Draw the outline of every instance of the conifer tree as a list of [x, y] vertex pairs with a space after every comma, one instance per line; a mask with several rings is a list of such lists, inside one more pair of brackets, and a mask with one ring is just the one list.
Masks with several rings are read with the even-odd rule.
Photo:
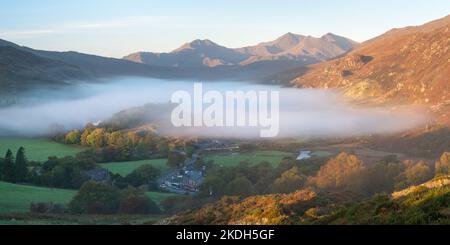
[[26, 179], [28, 172], [27, 165], [27, 161], [25, 155], [25, 151], [24, 147], [20, 147], [18, 151], [17, 151], [14, 169], [15, 169], [15, 181], [18, 182], [24, 182]]
[[15, 175], [14, 170], [15, 166], [14, 165], [14, 160], [12, 151], [9, 149], [8, 149], [5, 156], [4, 160], [3, 173], [3, 179], [8, 182], [15, 182]]
[[4, 179], [4, 166], [5, 162], [3, 158], [0, 158], [0, 181]]

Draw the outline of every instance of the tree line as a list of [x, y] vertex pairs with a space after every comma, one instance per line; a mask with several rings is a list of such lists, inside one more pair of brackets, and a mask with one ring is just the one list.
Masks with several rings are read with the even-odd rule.
[[86, 146], [92, 148], [89, 152], [95, 159], [97, 163], [110, 162], [116, 162], [129, 161], [169, 157], [170, 153], [176, 149], [182, 148], [188, 153], [193, 151], [195, 142], [191, 140], [164, 137], [157, 135], [150, 130], [117, 130], [112, 127], [98, 127], [88, 124], [83, 130], [74, 130], [54, 136], [54, 139], [60, 143]]

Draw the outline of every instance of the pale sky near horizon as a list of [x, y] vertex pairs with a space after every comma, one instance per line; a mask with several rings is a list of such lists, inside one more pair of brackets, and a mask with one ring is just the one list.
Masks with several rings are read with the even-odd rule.
[[63, 51], [70, 50], [119, 58], [133, 52], [139, 51], [168, 52], [179, 47], [184, 43], [196, 39], [209, 39], [221, 45], [232, 48], [246, 46], [272, 40], [288, 32], [319, 37], [329, 32], [344, 36], [361, 42], [381, 34], [393, 28], [421, 24], [450, 14], [450, 0], [344, 0], [340, 1], [334, 0], [301, 1], [285, 0], [239, 0], [216, 1], [196, 0], [191, 1], [173, 0], [160, 1], [144, 0], [82, 0], [72, 1], [50, 0], [0, 1], [0, 38], [37, 49]]

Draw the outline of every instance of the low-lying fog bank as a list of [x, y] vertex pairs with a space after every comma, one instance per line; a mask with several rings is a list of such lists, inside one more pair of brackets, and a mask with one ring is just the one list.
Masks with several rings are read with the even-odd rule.
[[[28, 93], [24, 103], [0, 109], [0, 135], [19, 136], [34, 136], [47, 134], [51, 125], [57, 124], [64, 125], [65, 129], [80, 128], [90, 122], [96, 122], [108, 119], [115, 113], [128, 108], [142, 105], [148, 103], [168, 103], [173, 92], [179, 90], [193, 91], [193, 81], [170, 81], [153, 79], [133, 78], [124, 78], [104, 83], [85, 83], [69, 87], [56, 91], [43, 89]], [[225, 91], [230, 90], [241, 90], [245, 92], [250, 90], [263, 91], [269, 90], [280, 92], [280, 125], [279, 137], [328, 137], [352, 136], [368, 134], [397, 132], [420, 126], [428, 119], [420, 108], [411, 106], [402, 106], [395, 109], [389, 108], [361, 108], [355, 107], [348, 103], [336, 92], [329, 90], [312, 90], [288, 88], [239, 82], [211, 82], [202, 84], [204, 92], [211, 90]], [[227, 137], [259, 137], [260, 128], [242, 128], [238, 127], [222, 128], [178, 128], [162, 127], [161, 133], [173, 135]], [[170, 117], [161, 119], [169, 121]]]

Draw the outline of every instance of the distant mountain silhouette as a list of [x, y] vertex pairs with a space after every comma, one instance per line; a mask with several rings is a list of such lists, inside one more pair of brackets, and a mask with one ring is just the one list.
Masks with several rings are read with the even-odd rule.
[[347, 52], [358, 46], [358, 43], [346, 38], [329, 33], [320, 38], [316, 38], [309, 36], [304, 36], [291, 33], [287, 33], [274, 41], [265, 43], [257, 44], [259, 45], [242, 48], [236, 51], [251, 55], [251, 57], [242, 64], [252, 63], [252, 62], [264, 60], [273, 60], [284, 59], [304, 61], [310, 60], [314, 63], [331, 59]]
[[[163, 64], [159, 65], [152, 65], [133, 62], [127, 60], [104, 57], [71, 51], [62, 52], [38, 50], [18, 45], [8, 41], [0, 39], [0, 83], [1, 89], [0, 94], [15, 93], [35, 87], [51, 85], [65, 85], [79, 81], [92, 81], [104, 78], [123, 76], [137, 76], [170, 79], [212, 80], [221, 79], [244, 80], [258, 80], [271, 74], [294, 68], [303, 65], [303, 63], [280, 60], [256, 62], [246, 66], [236, 65], [213, 65], [222, 62], [229, 64], [245, 60], [247, 55], [222, 47], [207, 40], [198, 40], [184, 45], [175, 51], [180, 59], [178, 67]], [[217, 58], [205, 59], [195, 51], [201, 49], [211, 57], [222, 57], [221, 59]], [[204, 61], [206, 65], [201, 65]]]
[[209, 40], [194, 40], [169, 53], [136, 52], [125, 57], [123, 59], [139, 63], [162, 66], [183, 67], [202, 67], [233, 66], [235, 65], [242, 66], [262, 61], [281, 60], [292, 61], [302, 65], [315, 63], [333, 58], [351, 50], [359, 44], [346, 38], [329, 33], [320, 38], [316, 38], [309, 36], [304, 36], [291, 33], [288, 33], [273, 41], [262, 43], [254, 46], [232, 49], [221, 46]]
[[72, 65], [59, 61], [41, 57], [29, 52], [27, 52], [17, 48], [18, 46], [13, 45], [9, 46], [1, 46], [3, 44], [12, 44], [1, 40], [0, 46], [0, 94], [13, 93], [33, 87], [40, 87], [48, 85], [54, 86], [63, 85], [73, 80], [80, 79], [85, 79], [91, 76], [90, 75], [77, 66]]
[[163, 66], [182, 67], [196, 67], [203, 66], [212, 67], [220, 65], [233, 65], [241, 62], [248, 58], [248, 55], [240, 53], [217, 44], [209, 40], [196, 40], [185, 44], [170, 53], [158, 53], [142, 52], [131, 54], [123, 59], [140, 63]]

